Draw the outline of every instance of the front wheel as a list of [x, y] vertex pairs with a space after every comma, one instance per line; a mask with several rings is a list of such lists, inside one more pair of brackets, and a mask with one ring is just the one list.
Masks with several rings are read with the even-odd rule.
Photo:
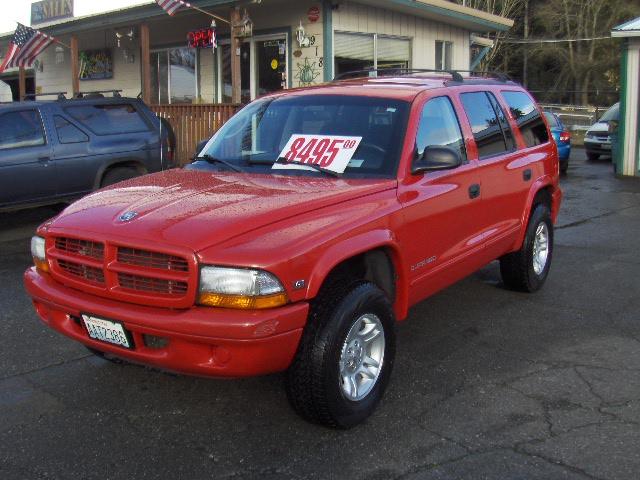
[[600, 155], [601, 154], [596, 153], [588, 152], [586, 153], [588, 161], [596, 161], [599, 159]]
[[524, 241], [520, 250], [506, 255], [500, 258], [500, 269], [502, 278], [505, 285], [512, 289], [525, 292], [533, 292], [540, 289], [548, 276], [552, 258], [554, 232], [549, 209], [546, 205], [540, 204], [535, 206], [530, 218]]
[[324, 289], [313, 303], [308, 322], [295, 359], [287, 373], [286, 385], [289, 401], [296, 412], [309, 421], [337, 428], [350, 428], [364, 421], [375, 409], [385, 390], [392, 370], [395, 353], [395, 318], [390, 304], [384, 293], [372, 283], [364, 282], [350, 283], [343, 280]]

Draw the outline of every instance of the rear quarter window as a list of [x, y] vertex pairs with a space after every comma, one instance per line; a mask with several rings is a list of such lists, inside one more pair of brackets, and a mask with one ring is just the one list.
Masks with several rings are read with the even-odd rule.
[[548, 131], [539, 111], [530, 96], [523, 92], [509, 91], [502, 91], [502, 95], [508, 105], [512, 115], [516, 122], [527, 147], [531, 147], [549, 142]]
[[100, 105], [84, 105], [72, 106], [65, 108], [66, 113], [76, 120], [84, 125], [97, 135], [104, 135], [143, 132], [149, 131], [149, 127], [134, 106], [130, 104], [104, 104]]

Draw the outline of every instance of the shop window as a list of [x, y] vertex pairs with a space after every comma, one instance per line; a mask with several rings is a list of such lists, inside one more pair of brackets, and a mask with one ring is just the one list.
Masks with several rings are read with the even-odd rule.
[[391, 68], [406, 69], [410, 67], [411, 47], [411, 41], [405, 38], [389, 37], [376, 34], [367, 34], [335, 32], [335, 40], [334, 71], [336, 75], [352, 71], [371, 69], [386, 69]]
[[171, 103], [192, 103], [198, 97], [197, 60], [197, 49], [187, 48], [173, 48], [165, 50], [153, 52], [151, 56], [151, 64], [152, 98], [159, 104]]
[[451, 70], [452, 66], [452, 60], [453, 42], [436, 40], [435, 45], [435, 68], [438, 70]]
[[46, 143], [41, 121], [40, 114], [34, 110], [23, 110], [25, 111], [10, 112], [0, 116], [0, 150], [44, 145]]

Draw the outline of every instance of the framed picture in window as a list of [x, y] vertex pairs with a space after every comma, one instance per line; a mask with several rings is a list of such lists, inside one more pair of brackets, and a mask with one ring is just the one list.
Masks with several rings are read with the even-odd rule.
[[90, 80], [109, 79], [113, 78], [113, 66], [112, 53], [110, 49], [101, 49], [97, 50], [91, 50], [81, 51], [79, 55], [79, 79], [85, 81]]

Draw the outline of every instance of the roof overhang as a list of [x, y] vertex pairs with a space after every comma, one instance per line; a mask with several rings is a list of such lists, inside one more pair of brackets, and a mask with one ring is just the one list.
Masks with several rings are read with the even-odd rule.
[[[481, 33], [499, 31], [507, 31], [514, 25], [513, 20], [444, 0], [357, 0], [357, 3], [367, 4], [435, 21], [451, 24], [472, 31]], [[116, 27], [167, 16], [167, 14], [152, 0], [147, 3], [88, 16], [69, 18], [38, 25], [38, 29], [54, 36], [63, 35], [96, 29]], [[200, 7], [219, 7], [228, 8], [234, 5], [247, 5], [253, 3], [260, 3], [264, 6], [268, 6], [273, 0], [264, 0], [260, 2], [255, 0], [191, 0], [191, 3]], [[11, 38], [13, 31], [0, 35], [0, 42]]]
[[476, 9], [464, 6], [445, 0], [357, 0], [357, 2], [391, 10], [427, 19], [450, 24], [475, 32], [508, 31], [514, 24], [513, 20]]
[[640, 37], [640, 17], [635, 19], [618, 26], [614, 27], [611, 32], [611, 36], [615, 38], [636, 37]]

